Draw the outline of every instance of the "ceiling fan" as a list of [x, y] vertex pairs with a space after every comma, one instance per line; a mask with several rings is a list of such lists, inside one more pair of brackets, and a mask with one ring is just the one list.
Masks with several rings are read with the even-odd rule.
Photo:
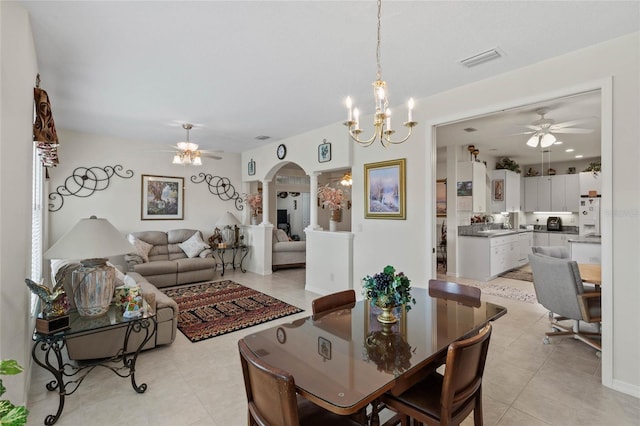
[[189, 123], [183, 123], [182, 127], [186, 130], [186, 141], [178, 142], [173, 148], [177, 151], [174, 156], [172, 164], [189, 165], [200, 166], [202, 163], [201, 157], [212, 158], [218, 160], [223, 158], [218, 155], [198, 149], [198, 144], [189, 141], [189, 132], [193, 127], [193, 125]]
[[548, 112], [548, 108], [540, 108], [534, 111], [542, 117], [529, 125], [525, 125], [530, 131], [519, 133], [520, 134], [532, 134], [526, 143], [527, 145], [535, 148], [539, 145], [543, 148], [553, 145], [557, 140], [554, 134], [563, 133], [585, 134], [593, 132], [593, 129], [578, 128], [570, 127], [587, 121], [589, 119], [580, 119], [557, 123], [552, 119], [544, 118]]

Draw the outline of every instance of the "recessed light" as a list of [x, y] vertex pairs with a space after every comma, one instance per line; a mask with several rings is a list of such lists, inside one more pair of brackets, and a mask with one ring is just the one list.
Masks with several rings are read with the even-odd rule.
[[583, 155], [576, 155], [575, 158], [583, 158]]
[[564, 151], [566, 152], [574, 152], [574, 149], [570, 148], [569, 148]]
[[560, 145], [564, 143], [561, 141], [557, 141], [553, 144], [558, 145]]

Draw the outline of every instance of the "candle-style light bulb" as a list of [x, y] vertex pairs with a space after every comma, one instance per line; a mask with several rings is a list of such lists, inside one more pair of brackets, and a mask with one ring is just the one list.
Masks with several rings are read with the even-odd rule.
[[378, 99], [379, 105], [378, 107], [379, 111], [383, 111], [385, 95], [384, 88], [382, 87], [378, 87], [377, 92]]
[[352, 121], [352, 101], [349, 95], [346, 99], [346, 105], [348, 109], [348, 121]]
[[412, 110], [414, 107], [415, 103], [413, 98], [410, 98], [408, 102], [408, 121], [411, 122], [412, 120]]
[[355, 129], [359, 129], [359, 116], [360, 112], [359, 112], [358, 108], [354, 108], [353, 111], [353, 116], [355, 123]]
[[389, 108], [387, 108], [385, 112], [386, 118], [386, 126], [387, 130], [391, 130], [391, 120], [390, 122], [391, 116], [391, 112]]

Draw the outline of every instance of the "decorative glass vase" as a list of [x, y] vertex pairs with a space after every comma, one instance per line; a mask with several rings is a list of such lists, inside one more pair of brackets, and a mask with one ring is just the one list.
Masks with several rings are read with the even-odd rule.
[[252, 215], [251, 218], [251, 225], [258, 225], [258, 216], [256, 215]]
[[329, 223], [329, 230], [332, 232], [336, 232], [337, 230], [338, 221], [330, 220]]

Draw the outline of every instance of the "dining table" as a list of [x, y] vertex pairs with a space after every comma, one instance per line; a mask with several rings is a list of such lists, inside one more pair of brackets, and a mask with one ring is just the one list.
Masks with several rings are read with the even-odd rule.
[[592, 264], [578, 263], [578, 267], [582, 281], [593, 284], [597, 286], [601, 286], [602, 281], [601, 276], [601, 264]]
[[321, 316], [310, 316], [252, 333], [242, 338], [254, 354], [269, 364], [293, 374], [298, 394], [334, 413], [344, 415], [362, 413], [371, 403], [372, 407], [368, 422], [372, 425], [378, 425], [377, 399], [387, 391], [397, 390], [426, 370], [437, 368], [443, 361], [449, 344], [473, 335], [486, 324], [506, 314], [507, 308], [493, 303], [477, 300], [471, 303], [449, 298], [441, 294], [431, 296], [425, 288], [412, 288], [415, 304], [395, 308], [394, 312], [399, 320], [393, 324], [383, 324], [376, 319], [382, 310], [361, 299], [353, 307], [337, 310]]

